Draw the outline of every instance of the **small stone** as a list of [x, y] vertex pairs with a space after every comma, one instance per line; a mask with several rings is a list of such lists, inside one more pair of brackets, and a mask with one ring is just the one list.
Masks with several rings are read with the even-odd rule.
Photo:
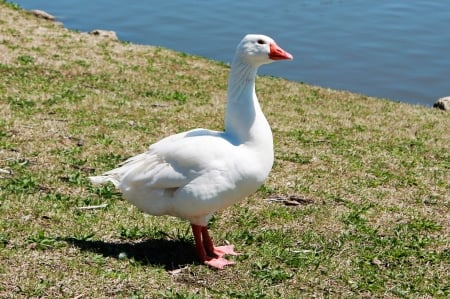
[[96, 29], [89, 32], [89, 34], [94, 35], [105, 38], [113, 40], [118, 40], [118, 38], [116, 32], [112, 31]]
[[433, 107], [436, 108], [443, 110], [450, 111], [450, 96], [449, 96], [438, 99], [434, 104]]
[[118, 259], [120, 259], [120, 260], [128, 258], [127, 254], [125, 253], [127, 252], [121, 252], [120, 254], [119, 252]]
[[55, 16], [52, 15], [44, 11], [40, 10], [31, 10], [30, 12], [35, 16], [39, 18], [42, 18], [50, 21], [54, 21], [56, 19]]

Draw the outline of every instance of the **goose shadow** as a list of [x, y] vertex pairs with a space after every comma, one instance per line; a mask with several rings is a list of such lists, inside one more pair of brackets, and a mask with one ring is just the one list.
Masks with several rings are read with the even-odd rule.
[[118, 259], [123, 258], [133, 259], [140, 264], [145, 265], [163, 266], [168, 271], [180, 268], [189, 264], [198, 264], [195, 253], [195, 247], [193, 243], [187, 240], [177, 239], [172, 240], [162, 239], [150, 239], [138, 242], [108, 242], [100, 240], [80, 239], [73, 237], [65, 237], [59, 239], [79, 248], [82, 251], [87, 251], [99, 254], [105, 257], [110, 257]]

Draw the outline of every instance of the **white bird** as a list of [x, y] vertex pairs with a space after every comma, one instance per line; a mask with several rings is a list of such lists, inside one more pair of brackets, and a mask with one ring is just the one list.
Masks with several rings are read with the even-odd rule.
[[222, 257], [226, 254], [236, 255], [232, 245], [214, 247], [207, 228], [208, 223], [214, 212], [225, 208], [239, 201], [256, 191], [263, 183], [268, 176], [274, 162], [273, 141], [271, 129], [260, 107], [255, 91], [255, 78], [258, 67], [278, 60], [292, 60], [293, 56], [280, 48], [269, 36], [250, 34], [245, 36], [239, 44], [230, 71], [225, 122], [225, 131], [221, 132], [204, 129], [196, 129], [169, 136], [150, 146], [148, 151], [128, 159], [119, 167], [98, 176], [90, 177], [91, 182], [99, 184], [110, 181], [123, 193], [123, 197], [144, 212], [153, 215], [170, 215], [190, 220], [195, 241], [197, 255], [200, 260], [211, 267], [220, 268], [233, 263]]

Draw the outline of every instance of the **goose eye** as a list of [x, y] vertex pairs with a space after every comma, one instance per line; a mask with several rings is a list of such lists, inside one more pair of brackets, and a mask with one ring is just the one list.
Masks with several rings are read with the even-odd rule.
[[265, 44], [265, 41], [261, 39], [260, 39], [256, 42], [259, 44]]

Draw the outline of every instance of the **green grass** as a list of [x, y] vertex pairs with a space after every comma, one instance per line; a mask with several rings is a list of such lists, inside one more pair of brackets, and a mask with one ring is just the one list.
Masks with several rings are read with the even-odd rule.
[[[210, 224], [212, 235], [218, 244], [231, 242], [241, 254], [235, 257], [236, 265], [219, 272], [196, 262], [189, 224], [179, 219], [144, 215], [124, 200], [112, 185], [92, 186], [86, 177], [110, 169], [128, 157], [143, 151], [152, 143], [167, 135], [198, 127], [222, 130], [224, 113], [228, 67], [224, 64], [165, 49], [111, 41], [67, 30], [27, 14], [14, 5], [1, 1], [0, 15], [0, 182], [0, 297], [5, 298], [306, 298], [445, 298], [450, 296], [450, 155], [449, 114], [441, 111], [266, 77], [257, 78], [257, 91], [264, 111], [273, 129], [275, 144], [275, 165], [269, 178], [259, 191], [242, 202], [215, 215]], [[269, 199], [273, 197], [287, 198], [290, 194], [304, 200], [294, 207]], [[104, 205], [100, 209], [86, 210], [81, 208], [95, 205]]]

